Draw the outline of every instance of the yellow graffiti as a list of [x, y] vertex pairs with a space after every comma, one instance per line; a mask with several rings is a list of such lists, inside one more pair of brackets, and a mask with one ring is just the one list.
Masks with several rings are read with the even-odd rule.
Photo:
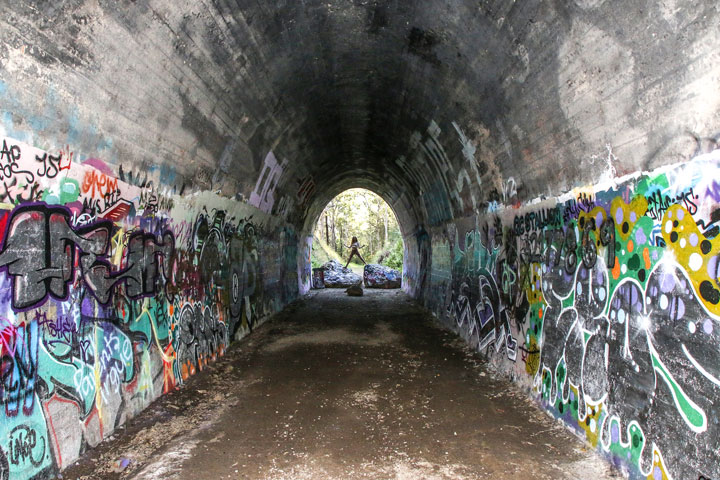
[[151, 363], [149, 354], [149, 350], [144, 350], [141, 361], [142, 366], [141, 371], [140, 379], [138, 389], [139, 392], [144, 392], [149, 390], [150, 397], [154, 397], [154, 387], [152, 379], [151, 367]]
[[525, 370], [529, 375], [534, 376], [537, 372], [539, 367], [540, 355], [540, 351], [536, 339], [532, 337], [528, 346], [528, 351], [527, 358], [525, 364]]
[[604, 208], [600, 207], [596, 207], [588, 212], [581, 212], [578, 216], [578, 223], [584, 226], [594, 221], [595, 223], [595, 228], [596, 232], [597, 232], [607, 217], [607, 214]]
[[112, 254], [112, 263], [117, 266], [121, 264], [123, 252], [124, 252], [124, 235], [125, 231], [123, 228], [119, 228], [115, 235], [112, 238], [112, 246], [111, 250]]
[[139, 315], [135, 320], [136, 323], [140, 321], [144, 314], [149, 318], [154, 339], [157, 347], [162, 356], [164, 361], [170, 363], [173, 361], [174, 357], [168, 357], [161, 346], [158, 338], [157, 331], [156, 322], [151, 313], [148, 307], [149, 303], [147, 297], [143, 302], [143, 307]]
[[588, 442], [594, 447], [596, 447], [598, 443], [600, 431], [600, 420], [602, 415], [603, 407], [602, 403], [592, 404], [588, 402], [586, 405], [586, 416], [584, 420], [578, 420], [578, 424], [585, 432], [585, 436]]
[[611, 203], [610, 213], [615, 221], [616, 227], [616, 232], [623, 241], [627, 242], [634, 228], [635, 224], [646, 214], [648, 206], [646, 197], [638, 194], [628, 205], [621, 196], [615, 197]]
[[666, 469], [664, 460], [661, 453], [656, 446], [653, 446], [653, 465], [649, 474], [647, 477], [648, 480], [672, 480], [672, 477], [668, 474]]
[[541, 263], [533, 263], [526, 265], [521, 265], [519, 275], [521, 279], [521, 286], [525, 291], [526, 297], [531, 304], [538, 303], [544, 303], [542, 292], [539, 283], [541, 267]]
[[709, 311], [720, 316], [720, 291], [718, 287], [720, 269], [717, 260], [717, 256], [720, 251], [720, 237], [709, 239], [700, 231], [693, 218], [683, 206], [673, 205], [666, 211], [661, 223], [662, 235], [668, 249], [672, 254], [676, 262], [685, 269], [690, 278], [698, 297]]

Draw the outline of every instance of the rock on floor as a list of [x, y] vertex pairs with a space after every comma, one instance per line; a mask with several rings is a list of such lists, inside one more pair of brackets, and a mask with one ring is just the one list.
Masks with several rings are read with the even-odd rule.
[[363, 288], [359, 285], [354, 285], [348, 288], [347, 287], [346, 293], [350, 296], [363, 296]]

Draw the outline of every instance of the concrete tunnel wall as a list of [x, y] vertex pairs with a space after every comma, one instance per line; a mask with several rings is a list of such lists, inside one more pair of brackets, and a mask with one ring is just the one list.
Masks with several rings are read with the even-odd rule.
[[633, 478], [719, 478], [720, 343], [718, 205], [720, 98], [720, 13], [715, 2], [703, 1], [690, 6], [674, 1], [618, 4], [601, 0], [501, 2], [359, 2], [142, 1], [123, 7], [111, 2], [76, 1], [0, 4], [1, 216], [2, 229], [0, 323], [1, 375], [0, 478], [50, 478], [164, 393], [186, 381], [264, 319], [309, 288], [309, 228], [326, 202], [346, 187], [370, 188], [388, 200], [399, 217], [406, 248], [404, 288], [505, 372], [527, 387], [529, 394]]

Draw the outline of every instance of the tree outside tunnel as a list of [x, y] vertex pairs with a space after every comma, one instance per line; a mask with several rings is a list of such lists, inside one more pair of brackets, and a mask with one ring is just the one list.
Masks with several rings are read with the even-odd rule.
[[[336, 255], [353, 234], [366, 244], [369, 262], [386, 246], [402, 245], [403, 289], [509, 376], [518, 380], [542, 405], [634, 478], [720, 478], [720, 234], [720, 12], [717, 1], [679, 2], [542, 1], [364, 2], [321, 1], [251, 2], [146, 0], [135, 5], [79, 0], [71, 2], [0, 2], [0, 148], [0, 403], [0, 478], [50, 478], [161, 396], [190, 380], [230, 346], [310, 289], [312, 249], [325, 242]], [[398, 235], [353, 233], [358, 226], [335, 217], [335, 239], [315, 226], [332, 220], [321, 212], [340, 193], [359, 186], [378, 193], [397, 217]]]
[[[376, 263], [400, 270], [403, 265], [403, 242], [399, 226], [393, 210], [381, 197], [367, 189], [357, 188], [344, 191], [331, 200], [319, 216], [313, 232], [313, 243], [311, 261], [313, 268], [321, 267], [325, 262], [335, 259], [345, 264], [350, 253], [348, 247], [351, 243], [352, 237], [357, 237], [360, 245], [365, 247], [360, 252], [367, 263]], [[355, 255], [349, 265], [359, 268], [362, 266], [360, 259]]]

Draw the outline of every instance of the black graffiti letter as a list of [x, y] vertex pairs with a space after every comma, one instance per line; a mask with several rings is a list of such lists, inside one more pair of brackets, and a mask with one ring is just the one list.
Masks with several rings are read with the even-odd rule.
[[607, 247], [607, 265], [611, 270], [615, 264], [615, 226], [613, 218], [608, 217], [603, 223], [600, 228], [600, 238], [602, 245]]
[[565, 268], [568, 273], [573, 273], [577, 265], [577, 242], [575, 230], [575, 226], [572, 224], [568, 226], [565, 237]]
[[595, 266], [597, 259], [597, 248], [594, 242], [590, 237], [590, 232], [595, 230], [595, 220], [591, 219], [590, 221], [585, 223], [585, 228], [583, 229], [582, 244], [582, 256], [583, 264], [587, 270]]

